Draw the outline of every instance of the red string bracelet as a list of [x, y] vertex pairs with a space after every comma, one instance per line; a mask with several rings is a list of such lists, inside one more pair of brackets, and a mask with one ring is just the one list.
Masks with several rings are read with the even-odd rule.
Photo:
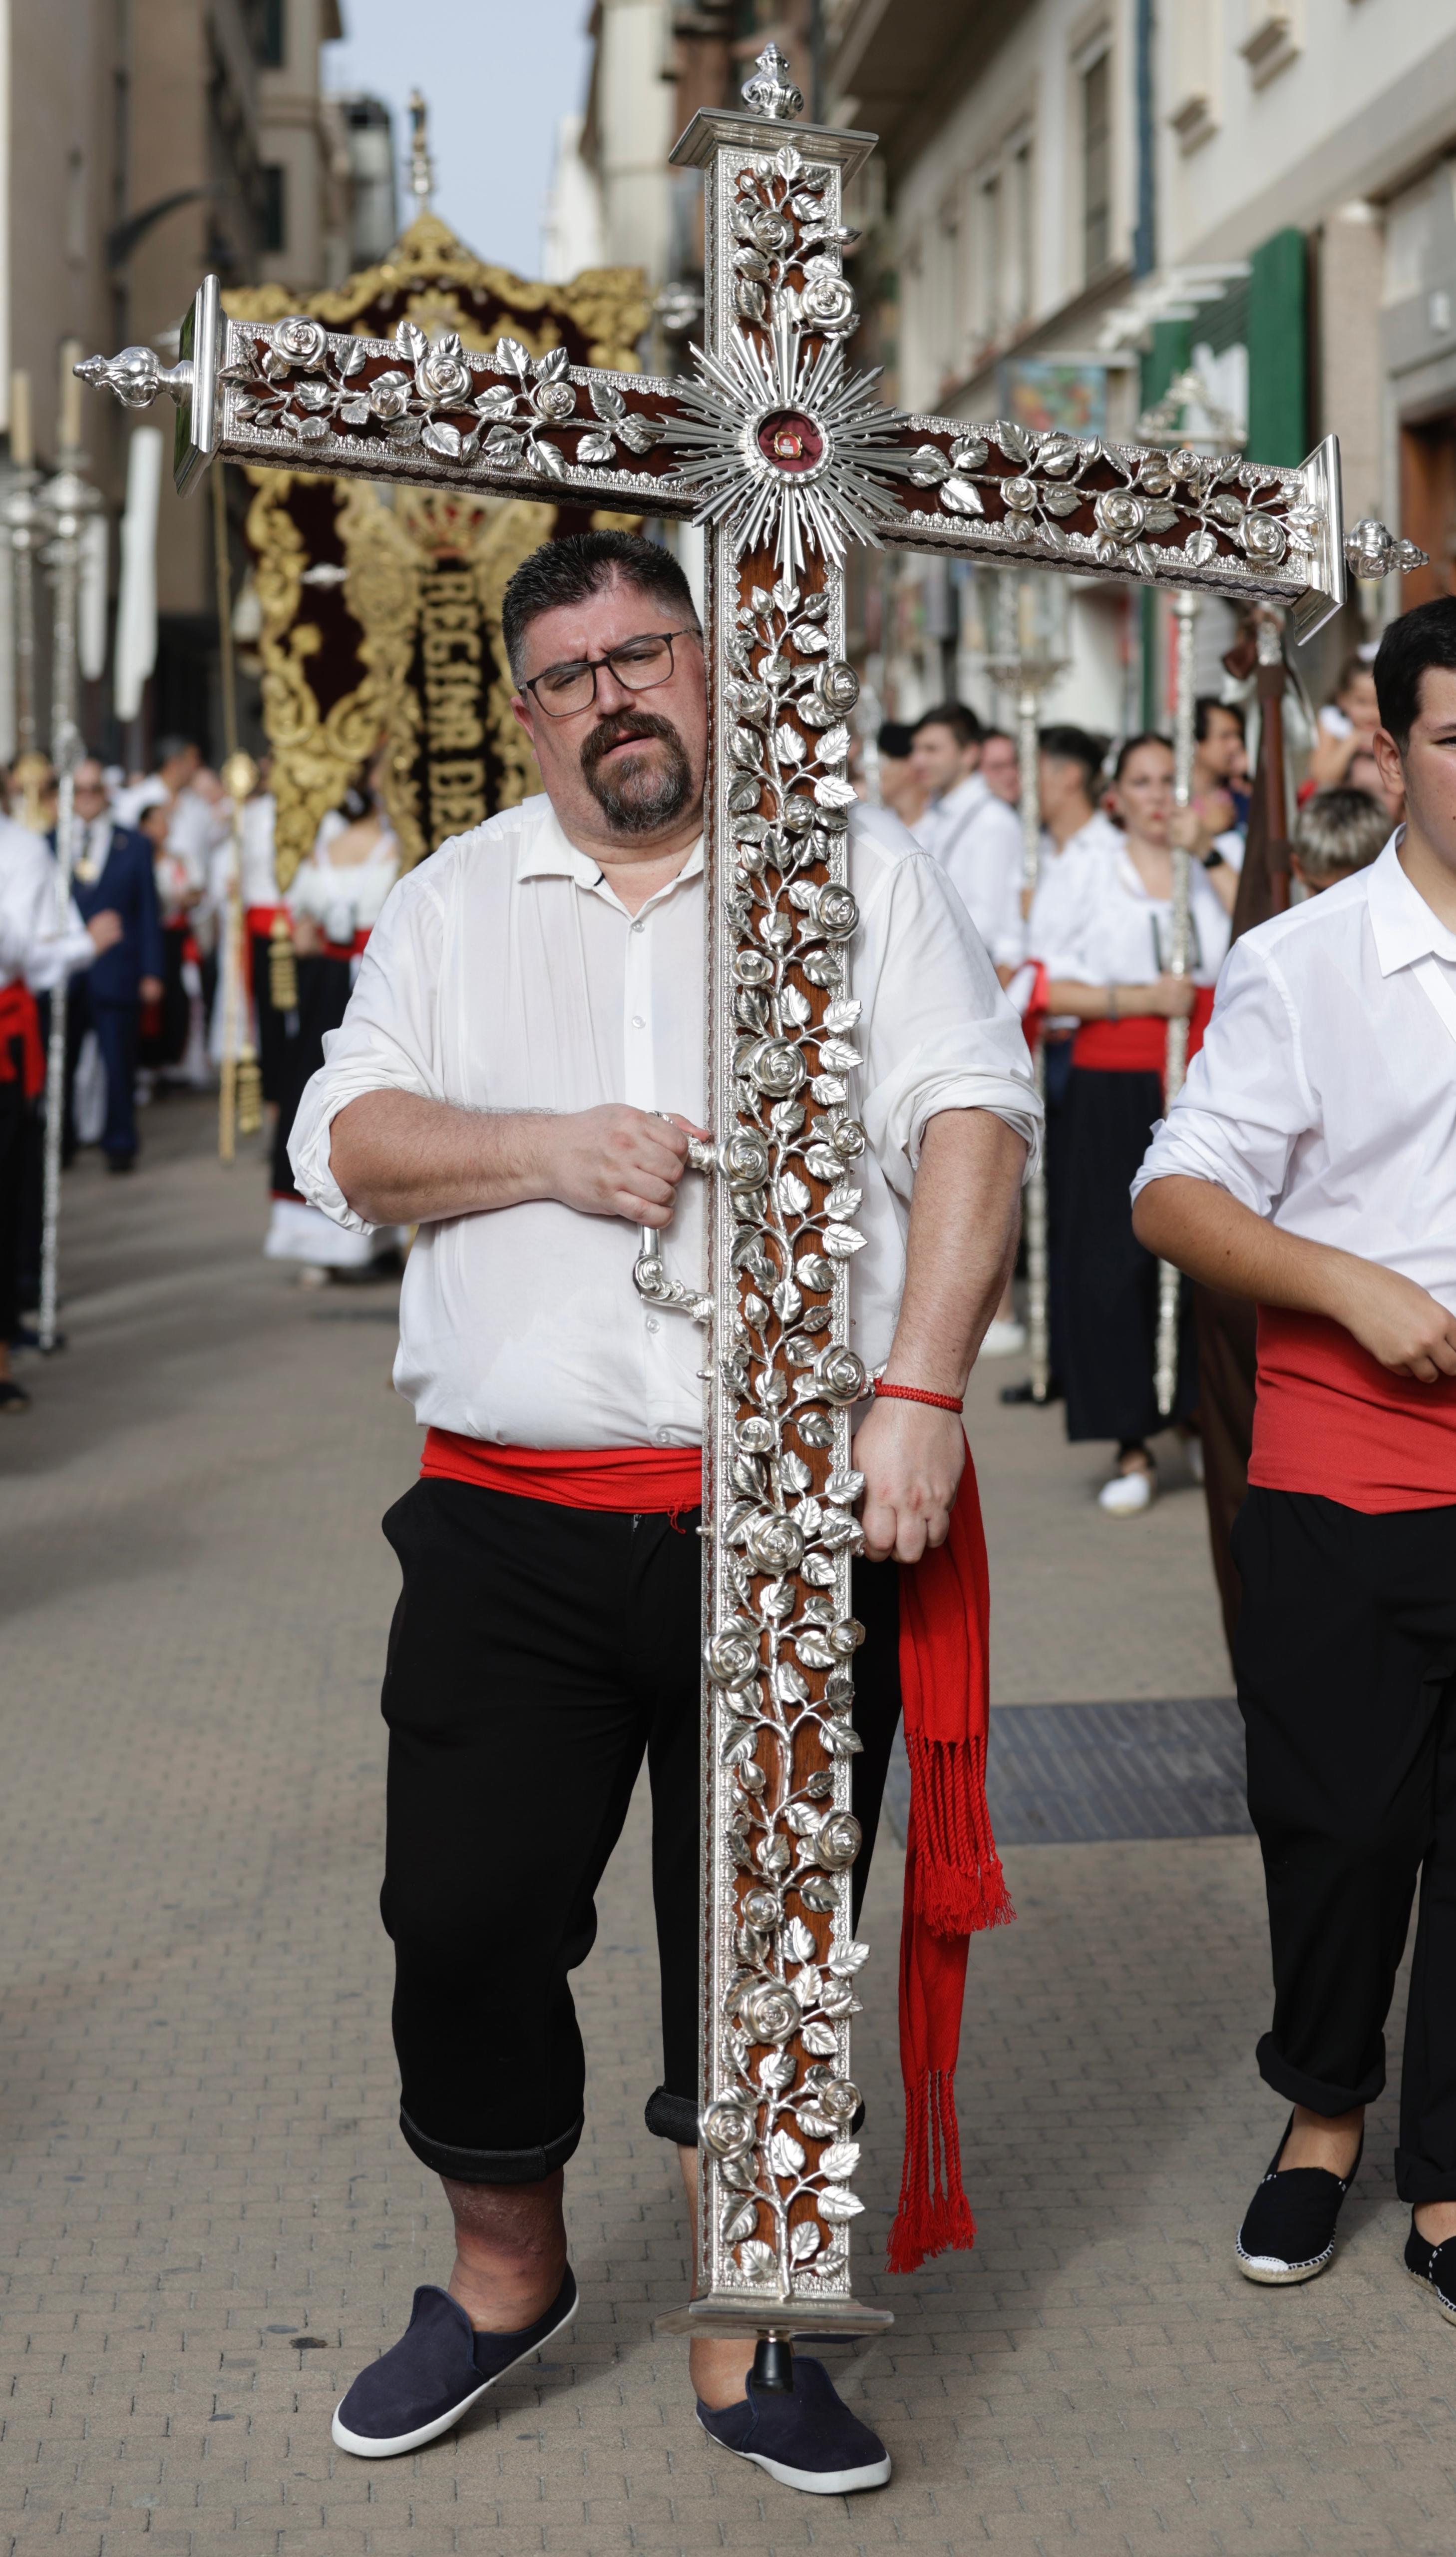
[[877, 1380], [872, 1388], [875, 1398], [898, 1399], [932, 1407], [959, 1414], [964, 1413], [964, 1404], [962, 1399], [902, 1385]]

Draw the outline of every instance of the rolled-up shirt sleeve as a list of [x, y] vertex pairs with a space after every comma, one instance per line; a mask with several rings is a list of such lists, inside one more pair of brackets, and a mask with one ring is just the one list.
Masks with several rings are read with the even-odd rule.
[[1295, 1143], [1320, 1125], [1321, 1112], [1306, 1075], [1296, 1013], [1280, 971], [1271, 957], [1246, 941], [1235, 944], [1221, 976], [1213, 1016], [1202, 1045], [1166, 1118], [1158, 1124], [1131, 1190], [1133, 1200], [1150, 1181], [1174, 1175], [1218, 1184], [1259, 1217], [1269, 1216], [1284, 1193]]
[[446, 1099], [441, 1069], [439, 1008], [444, 931], [441, 895], [434, 878], [424, 871], [392, 891], [370, 936], [342, 1024], [324, 1038], [324, 1064], [305, 1087], [289, 1142], [289, 1156], [301, 1194], [340, 1226], [359, 1233], [370, 1230], [343, 1198], [331, 1166], [331, 1130], [335, 1117], [353, 1101], [371, 1091], [396, 1090], [432, 1099]]
[[883, 845], [875, 845], [881, 861], [863, 898], [863, 932], [855, 959], [854, 992], [862, 1000], [862, 1114], [870, 1147], [892, 1188], [908, 1200], [926, 1126], [941, 1111], [984, 1109], [1002, 1119], [1026, 1144], [1028, 1174], [1039, 1158], [1043, 1114], [1019, 1017], [1003, 994], [982, 938], [936, 862], [916, 852], [885, 862]]

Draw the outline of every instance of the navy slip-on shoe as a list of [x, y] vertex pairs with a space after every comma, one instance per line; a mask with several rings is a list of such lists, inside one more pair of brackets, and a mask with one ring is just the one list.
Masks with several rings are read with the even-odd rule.
[[892, 2463], [879, 2438], [842, 2402], [823, 2363], [813, 2357], [794, 2355], [794, 2391], [755, 2393], [750, 2372], [746, 2379], [746, 2399], [720, 2411], [698, 2403], [699, 2422], [714, 2439], [736, 2455], [755, 2463], [779, 2483], [807, 2492], [825, 2494], [852, 2492], [888, 2484]]
[[1339, 2212], [1362, 2161], [1363, 2136], [1348, 2178], [1341, 2178], [1330, 2171], [1313, 2168], [1279, 2169], [1278, 2162], [1293, 2126], [1292, 2113], [1282, 2141], [1254, 2197], [1236, 2238], [1236, 2261], [1245, 2278], [1265, 2286], [1292, 2286], [1313, 2278], [1329, 2266], [1335, 2251], [1335, 2232]]
[[411, 2321], [404, 2337], [358, 2376], [333, 2414], [331, 2432], [336, 2447], [361, 2458], [387, 2458], [418, 2449], [452, 2429], [492, 2384], [568, 2325], [577, 2312], [578, 2290], [569, 2266], [558, 2296], [546, 2313], [529, 2327], [506, 2335], [473, 2331], [465, 2310], [445, 2290], [429, 2284], [416, 2290]]
[[1433, 2244], [1423, 2238], [1416, 2227], [1413, 2211], [1404, 2252], [1405, 2268], [1421, 2286], [1430, 2290], [1442, 2315], [1450, 2322], [1456, 2323], [1456, 2239], [1446, 2239]]

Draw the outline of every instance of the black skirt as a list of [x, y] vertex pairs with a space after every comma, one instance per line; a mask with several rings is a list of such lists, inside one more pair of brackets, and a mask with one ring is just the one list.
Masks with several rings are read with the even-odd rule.
[[1172, 1414], [1159, 1415], [1155, 1390], [1158, 1267], [1132, 1233], [1130, 1187], [1147, 1149], [1152, 1126], [1163, 1114], [1161, 1078], [1157, 1074], [1072, 1068], [1064, 1118], [1061, 1247], [1052, 1268], [1069, 1439], [1134, 1443], [1192, 1413], [1197, 1402], [1197, 1355], [1190, 1289], [1181, 1290], [1177, 1392]]
[[324, 1060], [324, 1036], [341, 1024], [351, 992], [351, 970], [348, 958], [321, 955], [296, 960], [299, 1003], [296, 1034], [279, 1041], [274, 1060], [278, 1114], [272, 1151], [272, 1188], [275, 1196], [298, 1196], [288, 1152], [288, 1144], [304, 1089]]

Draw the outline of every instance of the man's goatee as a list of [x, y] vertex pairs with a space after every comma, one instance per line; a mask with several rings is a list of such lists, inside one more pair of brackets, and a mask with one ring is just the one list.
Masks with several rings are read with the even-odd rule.
[[[689, 807], [693, 794], [692, 770], [680, 735], [671, 722], [651, 714], [620, 711], [601, 720], [583, 743], [580, 756], [584, 777], [614, 832], [630, 835], [652, 835], [668, 827]], [[630, 758], [602, 772], [602, 760], [612, 746], [630, 738], [661, 741], [666, 749], [665, 759]]]

